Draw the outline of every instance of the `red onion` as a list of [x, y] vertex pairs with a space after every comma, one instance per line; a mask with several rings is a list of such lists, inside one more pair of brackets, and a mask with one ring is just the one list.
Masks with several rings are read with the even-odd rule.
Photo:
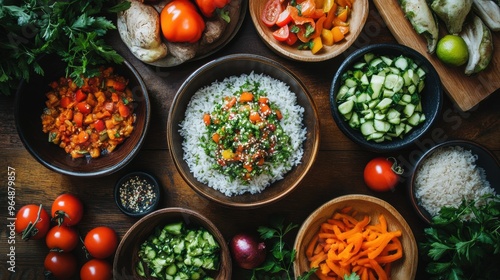
[[244, 233], [240, 233], [233, 237], [230, 243], [230, 247], [232, 254], [233, 258], [239, 267], [246, 269], [252, 269], [257, 267], [265, 261], [266, 255], [266, 248], [265, 243], [254, 236], [255, 235]]

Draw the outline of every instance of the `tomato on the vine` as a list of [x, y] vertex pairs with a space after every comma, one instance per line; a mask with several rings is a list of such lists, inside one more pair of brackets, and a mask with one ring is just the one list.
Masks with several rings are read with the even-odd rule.
[[52, 205], [51, 214], [53, 219], [56, 220], [59, 225], [73, 226], [79, 223], [82, 218], [83, 214], [83, 205], [80, 199], [76, 196], [69, 193], [65, 193], [58, 196], [54, 201]]
[[59, 280], [72, 279], [76, 274], [78, 270], [78, 266], [77, 259], [74, 254], [65, 252], [50, 251], [47, 255], [44, 262], [44, 267], [48, 274]]
[[399, 181], [399, 176], [403, 173], [402, 169], [393, 158], [388, 158], [378, 157], [369, 161], [365, 167], [364, 172], [364, 180], [367, 186], [371, 189], [375, 191], [382, 192], [391, 190], [395, 188]]
[[274, 26], [280, 14], [282, 13], [283, 9], [281, 5], [280, 0], [268, 0], [265, 5], [264, 9], [262, 10], [261, 17], [262, 22], [267, 26], [270, 27]]
[[79, 241], [79, 237], [78, 233], [74, 228], [63, 225], [59, 226], [55, 226], [51, 228], [47, 234], [46, 239], [46, 244], [49, 249], [55, 249], [60, 250], [65, 252], [69, 252], [76, 248]]
[[96, 258], [103, 259], [108, 257], [112, 255], [115, 251], [118, 245], [118, 238], [116, 232], [112, 229], [108, 227], [104, 226], [93, 228], [93, 229], [89, 231], [85, 237], [84, 241], [84, 245], [90, 255]]
[[50, 227], [50, 217], [46, 211], [42, 207], [42, 205], [29, 204], [22, 207], [16, 214], [15, 231], [22, 234], [22, 240], [35, 239], [40, 239], [45, 237]]
[[111, 265], [108, 261], [100, 259], [91, 259], [85, 263], [82, 267], [80, 271], [80, 280], [108, 280], [112, 279], [113, 274]]

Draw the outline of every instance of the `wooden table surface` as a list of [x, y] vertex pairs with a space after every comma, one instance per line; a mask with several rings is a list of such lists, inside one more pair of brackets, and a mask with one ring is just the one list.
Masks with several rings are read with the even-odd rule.
[[[328, 97], [331, 80], [339, 65], [348, 53], [366, 45], [381, 42], [396, 42], [370, 0], [370, 13], [364, 29], [359, 38], [345, 55], [320, 63], [304, 63], [287, 60], [278, 56], [266, 47], [258, 37], [248, 13], [239, 32], [232, 41], [221, 50], [210, 57], [173, 68], [159, 68], [146, 65], [131, 56], [116, 34], [111, 34], [110, 41], [139, 71], [147, 84], [152, 102], [151, 126], [143, 148], [135, 159], [123, 169], [106, 177], [91, 179], [73, 178], [50, 171], [33, 159], [23, 146], [16, 132], [13, 109], [14, 97], [0, 97], [0, 183], [0, 215], [2, 225], [0, 229], [0, 279], [43, 279], [43, 261], [48, 251], [44, 242], [40, 240], [22, 241], [18, 235], [14, 244], [8, 244], [9, 228], [7, 201], [7, 171], [9, 167], [16, 169], [15, 210], [29, 203], [41, 204], [50, 212], [50, 205], [56, 196], [64, 192], [74, 193], [82, 199], [85, 207], [85, 215], [78, 228], [82, 236], [95, 226], [103, 225], [112, 226], [121, 238], [137, 219], [124, 216], [116, 206], [113, 197], [113, 185], [126, 172], [141, 170], [149, 172], [158, 178], [164, 188], [161, 207], [186, 207], [203, 213], [217, 225], [228, 242], [237, 232], [257, 229], [259, 225], [266, 225], [270, 214], [282, 215], [286, 221], [300, 225], [310, 213], [327, 201], [339, 196], [349, 194], [368, 194], [382, 199], [390, 203], [403, 215], [410, 226], [418, 242], [423, 240], [424, 224], [415, 213], [407, 196], [406, 185], [407, 172], [403, 175], [403, 179], [394, 192], [376, 193], [369, 190], [364, 184], [362, 175], [365, 164], [374, 157], [380, 155], [364, 150], [345, 137], [335, 124], [331, 116]], [[169, 154], [166, 138], [166, 125], [168, 110], [175, 94], [180, 85], [194, 70], [214, 58], [233, 53], [250, 53], [262, 55], [277, 60], [299, 76], [308, 88], [315, 100], [321, 119], [320, 133], [321, 137], [320, 151], [313, 167], [298, 188], [282, 200], [261, 208], [245, 211], [227, 208], [210, 202], [196, 194], [183, 180], [177, 172]], [[482, 144], [500, 158], [500, 96], [497, 92], [468, 112], [459, 111], [447, 97], [441, 115], [429, 133], [408, 150], [382, 155], [396, 157], [408, 171], [425, 150], [442, 141], [454, 139], [467, 139]], [[6, 261], [12, 248], [15, 254], [15, 273], [8, 271]], [[416, 279], [426, 279], [424, 262], [420, 259]], [[233, 266], [233, 279], [243, 279], [244, 271]], [[287, 237], [288, 244], [292, 246], [296, 231]]]

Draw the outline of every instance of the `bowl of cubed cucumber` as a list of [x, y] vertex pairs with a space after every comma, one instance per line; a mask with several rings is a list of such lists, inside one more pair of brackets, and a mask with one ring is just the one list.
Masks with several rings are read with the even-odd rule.
[[441, 110], [443, 99], [443, 90], [439, 76], [433, 66], [423, 55], [411, 48], [398, 44], [375, 44], [360, 49], [354, 52], [343, 62], [334, 76], [330, 91], [330, 103], [332, 116], [340, 130], [350, 139], [357, 144], [368, 150], [376, 152], [389, 152], [404, 149], [413, 145], [430, 130]]

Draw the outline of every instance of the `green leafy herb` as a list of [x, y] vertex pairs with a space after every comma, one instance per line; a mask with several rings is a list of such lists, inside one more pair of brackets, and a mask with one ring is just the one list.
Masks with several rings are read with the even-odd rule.
[[358, 276], [355, 272], [353, 272], [349, 275], [346, 274], [343, 278], [343, 280], [360, 280], [359, 274]]
[[431, 279], [496, 279], [500, 273], [500, 224], [500, 196], [488, 195], [480, 198], [483, 203], [476, 205], [476, 201], [463, 201], [458, 208], [446, 207], [442, 208], [439, 214], [433, 218], [433, 225], [425, 230], [426, 241], [420, 244], [422, 251], [430, 259], [426, 269], [434, 277]]
[[294, 277], [293, 269], [293, 265], [296, 255], [296, 251], [289, 248], [284, 240], [285, 236], [298, 226], [291, 223], [285, 226], [283, 218], [274, 217], [270, 223], [270, 226], [260, 226], [258, 230], [260, 237], [270, 243], [270, 250], [264, 263], [259, 267], [252, 270], [251, 280], [290, 280], [294, 279], [301, 280], [307, 280], [316, 270], [315, 268], [305, 274]]
[[110, 30], [117, 29], [112, 21], [105, 16], [114, 16], [118, 11], [127, 10], [131, 3], [125, 0], [113, 6], [113, 1], [98, 0], [88, 1], [73, 0], [69, 1], [37, 0], [10, 1], [6, 0], [0, 0], [0, 54], [2, 58], [0, 65], [0, 92], [8, 96], [17, 86], [21, 79], [29, 80], [31, 69], [42, 76], [45, 70], [35, 61], [44, 54], [56, 54], [67, 63], [66, 75], [74, 79], [77, 84], [83, 84], [82, 75], [89, 77], [94, 76], [99, 72], [92, 67], [108, 62], [119, 63], [123, 61], [122, 57], [103, 40], [103, 36]]

